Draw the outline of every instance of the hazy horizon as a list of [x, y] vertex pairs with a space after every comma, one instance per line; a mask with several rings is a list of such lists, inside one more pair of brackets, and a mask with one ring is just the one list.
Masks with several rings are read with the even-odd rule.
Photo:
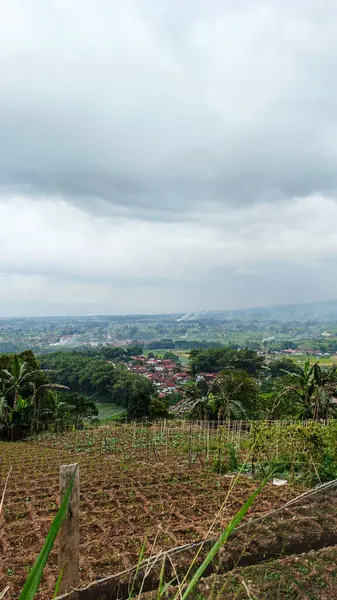
[[[227, 309], [221, 309], [223, 308], [209, 310], [206, 308], [199, 309], [194, 311], [186, 311], [162, 312], [158, 311], [154, 312], [138, 311], [122, 313], [124, 312], [115, 313], [107, 312], [80, 312], [68, 313], [70, 314], [60, 312], [41, 314], [26, 314], [22, 313], [14, 314], [0, 314], [0, 319], [13, 319], [46, 318], [68, 318], [110, 317], [138, 316], [149, 316], [170, 315], [174, 316], [179, 315], [184, 315], [198, 313], [214, 313], [257, 310], [262, 310], [286, 308], [299, 307], [307, 307], [314, 306], [317, 304], [337, 304], [337, 298], [328, 300], [296, 303], [277, 304], [262, 306], [245, 306]], [[77, 311], [82, 304], [78, 304], [76, 307]]]

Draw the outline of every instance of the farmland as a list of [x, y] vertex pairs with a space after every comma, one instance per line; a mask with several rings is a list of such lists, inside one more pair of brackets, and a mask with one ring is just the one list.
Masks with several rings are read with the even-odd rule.
[[129, 347], [133, 345], [141, 346], [145, 352], [154, 351], [162, 353], [170, 350], [175, 352], [182, 351], [181, 361], [183, 366], [186, 358], [183, 354], [193, 348], [205, 348], [216, 345], [238, 346], [242, 348], [246, 347], [272, 353], [281, 352], [288, 347], [289, 341], [297, 347], [303, 347], [332, 355], [337, 352], [336, 302], [318, 305], [303, 305], [295, 307], [276, 307], [269, 309], [192, 314], [187, 318], [180, 314], [154, 315], [122, 315], [75, 317], [53, 317], [0, 319], [0, 351], [5, 352], [20, 352], [27, 349], [31, 349], [39, 353], [66, 351], [72, 348], [83, 349], [102, 347]]
[[[283, 504], [320, 480], [323, 475], [320, 463], [323, 459], [314, 443], [310, 448], [313, 464], [303, 456], [303, 450], [314, 433], [317, 438], [318, 432], [335, 447], [335, 427], [312, 425], [281, 425], [259, 424], [260, 429], [247, 430], [246, 423], [209, 428], [209, 424], [170, 423], [165, 422], [150, 426], [143, 424], [117, 424], [56, 436], [49, 434], [30, 442], [1, 444], [1, 490], [11, 464], [12, 468], [5, 500], [0, 542], [1, 564], [0, 589], [9, 584], [15, 597], [40, 549], [58, 505], [58, 480], [60, 464], [78, 461], [80, 469], [81, 492], [80, 515], [80, 579], [83, 584], [130, 567], [136, 563], [145, 540], [145, 555], [155, 554], [161, 550], [202, 539], [211, 532], [215, 535], [224, 527], [256, 487], [268, 462], [278, 461], [281, 474], [287, 467], [290, 483], [280, 488], [267, 483], [248, 516], [258, 517]], [[50, 597], [57, 574], [57, 547], [48, 562], [39, 598]], [[293, 520], [284, 534], [284, 545], [293, 534]], [[331, 526], [329, 505], [325, 505], [324, 520]], [[300, 525], [297, 534], [303, 538]], [[285, 467], [287, 450], [289, 464]], [[322, 531], [321, 540], [327, 534]], [[311, 522], [316, 516], [310, 515]]]
[[101, 423], [102, 422], [107, 422], [110, 420], [112, 420], [121, 415], [125, 412], [122, 408], [115, 405], [111, 403], [96, 403], [96, 407], [98, 411], [98, 417]]
[[318, 356], [309, 356], [305, 354], [300, 355], [295, 355], [291, 357], [294, 362], [302, 367], [308, 360], [313, 365], [316, 361], [322, 367], [330, 367], [337, 364], [337, 355], [317, 357]]

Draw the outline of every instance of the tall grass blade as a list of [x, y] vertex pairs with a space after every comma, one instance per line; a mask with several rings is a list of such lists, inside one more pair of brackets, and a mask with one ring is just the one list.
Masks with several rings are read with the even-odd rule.
[[145, 551], [146, 547], [146, 538], [145, 538], [140, 551], [137, 564], [135, 573], [130, 591], [128, 596], [128, 600], [132, 598], [134, 592], [134, 588], [141, 565]]
[[242, 584], [247, 594], [248, 598], [248, 600], [258, 600], [258, 598], [253, 594], [244, 580], [242, 580]]
[[208, 566], [225, 543], [234, 530], [244, 517], [265, 485], [267, 480], [266, 479], [253, 493], [243, 505], [240, 510], [239, 510], [214, 544], [204, 560], [191, 579], [191, 580], [182, 596], [182, 600], [185, 600], [192, 591]]
[[12, 468], [12, 466], [11, 466], [7, 475], [4, 488], [1, 499], [0, 504], [0, 515], [1, 515], [3, 508], [4, 501], [7, 487], [9, 478]]
[[301, 582], [296, 579], [292, 577], [290, 578], [295, 584], [303, 593], [309, 600], [318, 600], [318, 598], [309, 591]]
[[165, 586], [164, 579], [165, 569], [166, 555], [164, 554], [161, 568], [159, 582], [157, 593], [157, 600], [161, 600], [160, 599], [163, 593], [163, 589]]
[[[10, 594], [10, 587], [8, 584], [5, 589], [0, 592], [0, 600], [4, 600], [4, 599], [7, 594], [8, 591]], [[11, 597], [10, 595], [9, 597]]]
[[161, 588], [158, 587], [157, 594], [157, 600], [160, 600], [165, 594], [169, 587], [176, 581], [176, 577], [175, 577], [166, 583], [163, 583]]
[[59, 509], [52, 523], [41, 551], [29, 574], [19, 597], [19, 600], [32, 600], [34, 597], [40, 583], [47, 560], [52, 548], [57, 535], [61, 527], [68, 510], [68, 506], [72, 491], [76, 472], [75, 470]]
[[61, 581], [63, 576], [63, 572], [64, 570], [62, 567], [61, 569], [56, 582], [53, 596], [53, 600], [54, 600], [57, 598]]

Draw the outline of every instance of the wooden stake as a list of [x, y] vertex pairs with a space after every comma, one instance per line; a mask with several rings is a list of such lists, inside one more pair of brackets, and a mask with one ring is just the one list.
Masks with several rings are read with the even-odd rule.
[[61, 502], [75, 472], [74, 483], [66, 517], [60, 530], [59, 547], [59, 555], [58, 560], [59, 572], [63, 571], [59, 589], [59, 595], [68, 592], [71, 588], [78, 587], [79, 579], [79, 471], [78, 464], [72, 464], [68, 465], [61, 465], [60, 470], [60, 500]]

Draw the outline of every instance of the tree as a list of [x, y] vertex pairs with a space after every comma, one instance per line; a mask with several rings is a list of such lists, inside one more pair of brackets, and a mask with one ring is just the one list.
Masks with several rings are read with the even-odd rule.
[[[60, 384], [68, 386], [72, 392], [76, 393], [83, 397], [90, 398], [94, 401], [115, 403], [122, 407], [127, 409], [130, 418], [136, 418], [148, 415], [150, 399], [155, 393], [155, 389], [151, 381], [128, 370], [123, 363], [131, 359], [124, 349], [112, 348], [84, 352], [73, 351], [67, 352], [59, 352], [43, 356], [43, 365], [53, 372], [53, 377]], [[107, 356], [113, 357], [117, 364], [113, 365], [107, 362]], [[125, 357], [120, 360], [121, 355]]]
[[241, 350], [237, 350], [234, 355], [233, 360], [232, 366], [236, 369], [238, 369], [246, 372], [253, 376], [257, 376], [261, 371], [262, 367], [264, 363], [264, 357], [258, 355], [254, 350], [246, 349]]
[[230, 370], [222, 371], [216, 379], [212, 387], [212, 395], [210, 400], [210, 404], [212, 409], [213, 415], [220, 419], [228, 419], [232, 418], [236, 419], [251, 416], [256, 408], [258, 395], [258, 387], [256, 381], [243, 370], [236, 370], [232, 369]]
[[313, 415], [314, 420], [325, 419], [329, 418], [331, 416], [336, 416], [337, 409], [336, 405], [332, 403], [332, 398], [337, 397], [337, 372], [335, 364], [329, 369], [323, 370], [317, 365], [316, 373], [317, 391], [315, 395]]
[[177, 390], [167, 394], [165, 399], [166, 399], [167, 402], [169, 407], [176, 405], [177, 403], [181, 401], [183, 397], [181, 391], [177, 391]]
[[250, 375], [257, 376], [261, 371], [264, 361], [264, 357], [259, 356], [254, 350], [245, 349], [241, 350], [237, 350], [229, 347], [221, 348], [195, 349], [190, 351], [190, 368], [193, 375], [203, 372], [209, 372], [216, 373], [228, 368], [232, 368], [247, 371]]
[[33, 379], [38, 370], [31, 371], [28, 366], [27, 363], [21, 360], [18, 355], [13, 355], [11, 370], [6, 369], [2, 369], [1, 376], [2, 376], [3, 388], [6, 397], [13, 398], [13, 408], [16, 409], [20, 392], [23, 386], [30, 387], [33, 391], [34, 387]]
[[1, 439], [1, 434], [3, 430], [7, 431], [8, 427], [9, 416], [8, 418], [9, 411], [9, 408], [6, 397], [4, 395], [0, 396], [0, 437]]
[[290, 359], [286, 357], [278, 360], [272, 361], [269, 363], [267, 368], [272, 378], [279, 377], [283, 377], [287, 374], [292, 373], [296, 373], [300, 374], [302, 370], [300, 366]]
[[328, 418], [329, 414], [335, 412], [335, 406], [331, 403], [331, 399], [337, 392], [337, 376], [335, 367], [326, 371], [322, 370], [318, 363], [311, 365], [308, 359], [299, 373], [287, 373], [289, 385], [285, 385], [283, 392], [290, 399], [298, 403], [299, 409], [298, 416], [302, 418], [318, 420]]
[[164, 419], [168, 417], [169, 416], [168, 407], [168, 402], [164, 399], [160, 399], [157, 397], [152, 397], [149, 406], [149, 415], [150, 419]]
[[190, 381], [185, 384], [183, 391], [184, 396], [187, 402], [187, 406], [190, 405], [190, 411], [192, 416], [200, 420], [210, 419], [212, 414], [211, 407], [209, 400], [209, 396], [210, 390], [208, 385], [205, 379], [200, 379], [197, 381]]
[[202, 420], [211, 418], [211, 411], [209, 403], [209, 387], [207, 383], [204, 379], [200, 379], [197, 381], [189, 381], [180, 388], [178, 400], [175, 404], [170, 403], [172, 413], [177, 415], [188, 414], [193, 417]]
[[171, 351], [167, 351], [163, 354], [163, 358], [165, 359], [169, 359], [177, 363], [178, 365], [180, 362], [180, 360], [179, 355], [178, 355]]
[[59, 432], [67, 429], [67, 427], [73, 423], [73, 415], [75, 407], [71, 404], [62, 400], [58, 395], [53, 396], [53, 401], [51, 407], [45, 410], [45, 414], [51, 417], [52, 426]]
[[38, 363], [32, 352], [28, 351], [20, 355], [6, 356], [1, 356], [1, 364], [5, 367], [0, 370], [0, 426], [2, 436], [12, 440], [23, 437], [28, 432], [32, 432], [39, 429], [41, 415], [45, 415], [44, 410], [49, 401], [48, 390], [64, 389], [64, 386], [48, 382], [46, 375], [42, 373]]
[[155, 389], [153, 383], [143, 376], [134, 374], [128, 371], [124, 368], [120, 368], [117, 375], [116, 380], [111, 391], [111, 397], [112, 401], [121, 406], [126, 407], [128, 418], [133, 419], [141, 418], [149, 415], [149, 410], [151, 398], [155, 395]]
[[143, 349], [143, 347], [139, 345], [132, 345], [134, 346], [129, 346], [126, 348], [126, 352], [129, 357], [133, 356], [137, 356], [142, 355]]

